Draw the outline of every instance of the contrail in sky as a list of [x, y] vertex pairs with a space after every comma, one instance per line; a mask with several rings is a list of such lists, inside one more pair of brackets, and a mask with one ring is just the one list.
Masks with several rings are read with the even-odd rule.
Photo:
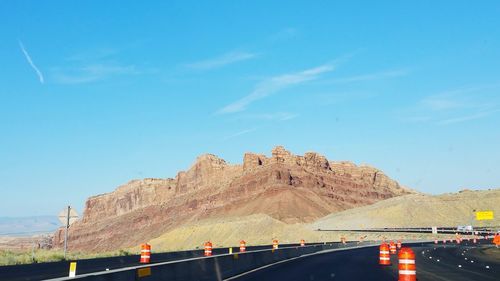
[[40, 83], [43, 84], [44, 84], [44, 78], [42, 73], [41, 72], [33, 62], [30, 56], [26, 50], [22, 42], [20, 40], [19, 43], [21, 49], [24, 54], [26, 59], [31, 66], [37, 74], [39, 78]]

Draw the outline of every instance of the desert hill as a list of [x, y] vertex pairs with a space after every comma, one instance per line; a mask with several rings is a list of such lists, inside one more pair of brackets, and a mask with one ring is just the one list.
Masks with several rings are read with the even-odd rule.
[[[216, 218], [211, 218], [199, 221], [195, 223], [189, 223], [169, 231], [156, 238], [149, 241], [155, 251], [171, 251], [188, 250], [202, 248], [204, 242], [208, 240], [212, 241], [214, 247], [238, 247], [240, 240], [246, 240], [247, 246], [264, 245], [270, 245], [273, 239], [278, 239], [280, 244], [284, 244], [299, 243], [300, 239], [304, 239], [307, 243], [311, 242], [340, 241], [340, 237], [345, 237], [349, 240], [358, 240], [362, 239], [371, 240], [378, 240], [387, 238], [392, 239], [416, 239], [428, 237], [421, 234], [382, 233], [340, 232], [321, 232], [310, 229], [307, 224], [287, 224], [264, 214], [258, 214], [242, 217]], [[138, 246], [127, 249], [132, 252], [138, 252]]]
[[[179, 172], [175, 178], [134, 180], [109, 193], [92, 197], [87, 200], [82, 219], [71, 226], [69, 234], [70, 250], [94, 251], [106, 251], [133, 246], [160, 236], [185, 224], [194, 224], [199, 221], [227, 217], [243, 217], [255, 214], [264, 214], [285, 224], [311, 222], [328, 214], [371, 204], [382, 200], [414, 192], [402, 187], [379, 170], [368, 166], [358, 166], [349, 162], [333, 162], [314, 152], [307, 153], [303, 156], [293, 155], [282, 147], [275, 147], [270, 158], [259, 154], [245, 153], [242, 165], [231, 165], [211, 154], [200, 156], [189, 170]], [[63, 241], [63, 233], [60, 229], [54, 236], [54, 245], [61, 245]]]
[[[355, 229], [389, 227], [406, 227], [443, 226], [456, 227], [459, 225], [470, 225], [472, 222], [474, 226], [496, 226], [500, 225], [500, 189], [493, 189], [485, 191], [472, 191], [468, 190], [457, 193], [439, 195], [435, 196], [420, 194], [411, 194], [385, 200], [371, 205], [348, 210], [332, 214], [318, 220], [310, 225], [310, 229]], [[489, 210], [494, 211], [495, 219], [488, 221], [475, 221], [473, 210], [479, 211], [484, 210]]]
[[[339, 241], [342, 236], [350, 240], [358, 240], [362, 237], [367, 240], [394, 239], [410, 240], [420, 239], [450, 238], [454, 236], [443, 234], [438, 235], [411, 233], [372, 233], [347, 231], [353, 229], [382, 227], [429, 226], [455, 226], [470, 224], [472, 210], [478, 206], [499, 213], [500, 189], [484, 191], [466, 191], [435, 196], [420, 194], [413, 194], [405, 195], [380, 201], [372, 205], [359, 207], [328, 215], [312, 223], [304, 223], [288, 224], [264, 214], [259, 214], [248, 216], [211, 218], [183, 225], [167, 232], [149, 242], [156, 251], [171, 251], [201, 248], [204, 241], [211, 240], [215, 247], [237, 247], [241, 239], [245, 240], [248, 245], [258, 245], [269, 244], [272, 239], [277, 238], [282, 243], [297, 243], [301, 238], [309, 242]], [[498, 218], [492, 221], [474, 222], [474, 226], [500, 225]], [[324, 229], [341, 229], [346, 231], [315, 231], [319, 228]], [[131, 251], [138, 251], [135, 246]]]

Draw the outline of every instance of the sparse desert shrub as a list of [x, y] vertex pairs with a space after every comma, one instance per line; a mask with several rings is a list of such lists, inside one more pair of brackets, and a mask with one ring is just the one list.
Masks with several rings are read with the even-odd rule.
[[128, 256], [132, 254], [130, 252], [126, 250], [120, 249], [118, 252], [118, 256]]

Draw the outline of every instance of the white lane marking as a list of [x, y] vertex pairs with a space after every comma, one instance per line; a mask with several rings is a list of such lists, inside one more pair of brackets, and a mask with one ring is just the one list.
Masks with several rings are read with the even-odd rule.
[[360, 249], [372, 247], [376, 247], [378, 245], [366, 245], [364, 246], [358, 246], [350, 248], [340, 248], [324, 250], [308, 254], [306, 254], [288, 259], [280, 261], [260, 267], [244, 272], [238, 275], [233, 276], [225, 279], [223, 279], [223, 281], [227, 281], [236, 279], [254, 272], [256, 272], [266, 268], [271, 267], [278, 264], [289, 262], [294, 260], [303, 258], [320, 254], [324, 254], [333, 252], [346, 251], [356, 249]]

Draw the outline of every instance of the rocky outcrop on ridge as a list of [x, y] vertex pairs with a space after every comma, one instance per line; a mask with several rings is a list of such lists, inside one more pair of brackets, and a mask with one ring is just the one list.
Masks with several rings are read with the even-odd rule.
[[[242, 165], [231, 165], [214, 155], [209, 154], [200, 156], [189, 170], [180, 172], [174, 179], [152, 179], [134, 180], [119, 187], [113, 192], [92, 197], [87, 200], [83, 216], [81, 220], [72, 225], [69, 233], [70, 239], [70, 249], [89, 251], [106, 251], [133, 246], [159, 236], [183, 224], [209, 218], [246, 216], [261, 213], [286, 223], [311, 222], [330, 213], [372, 204], [378, 201], [413, 192], [403, 187], [379, 170], [368, 166], [358, 166], [349, 162], [333, 162], [318, 153], [310, 152], [302, 156], [295, 156], [279, 145], [272, 150], [272, 157], [251, 153], [245, 153]], [[55, 235], [54, 244], [61, 245], [63, 240], [63, 232], [59, 230]]]

